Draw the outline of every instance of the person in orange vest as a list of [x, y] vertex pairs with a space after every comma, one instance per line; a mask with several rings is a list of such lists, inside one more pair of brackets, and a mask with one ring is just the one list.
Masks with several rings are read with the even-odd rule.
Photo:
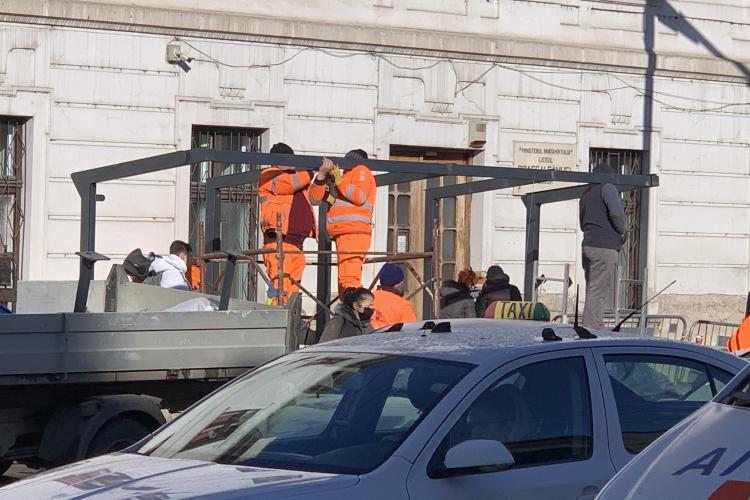
[[412, 304], [404, 298], [402, 287], [404, 279], [404, 273], [401, 267], [394, 264], [387, 263], [381, 269], [379, 275], [380, 285], [374, 293], [373, 308], [374, 312], [371, 322], [372, 327], [376, 329], [395, 324], [416, 321], [416, 316]]
[[[336, 246], [338, 254], [338, 287], [339, 297], [343, 297], [345, 289], [361, 287], [362, 268], [366, 252], [370, 249], [376, 192], [376, 182], [371, 172], [365, 165], [360, 164], [341, 172], [340, 168], [328, 158], [324, 158], [310, 189], [310, 200], [315, 204], [325, 201], [331, 204], [328, 211], [326, 225], [329, 236]], [[345, 158], [367, 160], [367, 153], [360, 149], [347, 152]]]
[[735, 352], [750, 349], [750, 317], [748, 315], [728, 340], [726, 346], [729, 352]]
[[[308, 190], [312, 175], [309, 171], [299, 171], [279, 166], [273, 166], [263, 170], [259, 177], [258, 191], [260, 211], [260, 223], [264, 239], [264, 248], [275, 251], [263, 254], [263, 260], [274, 288], [269, 295], [277, 304], [281, 302], [278, 292], [283, 289], [284, 297], [288, 298], [290, 294], [297, 292], [300, 288], [288, 278], [300, 282], [306, 263], [304, 254], [283, 254], [283, 276], [279, 282], [279, 264], [275, 250], [277, 246], [277, 216], [281, 216], [282, 247], [286, 251], [303, 250], [304, 239], [315, 236], [315, 220], [308, 196]], [[294, 154], [293, 148], [283, 143], [276, 143], [269, 152], [280, 154]]]
[[197, 257], [190, 257], [190, 263], [188, 266], [188, 270], [187, 277], [190, 284], [193, 291], [201, 291], [202, 281], [202, 269], [199, 262]]

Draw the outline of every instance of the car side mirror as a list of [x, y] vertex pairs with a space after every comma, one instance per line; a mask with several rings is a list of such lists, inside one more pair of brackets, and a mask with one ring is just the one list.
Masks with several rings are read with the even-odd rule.
[[429, 475], [433, 478], [447, 478], [467, 475], [491, 473], [509, 469], [515, 465], [515, 461], [506, 446], [498, 441], [477, 439], [465, 441], [449, 449], [443, 462], [443, 466], [431, 470]]

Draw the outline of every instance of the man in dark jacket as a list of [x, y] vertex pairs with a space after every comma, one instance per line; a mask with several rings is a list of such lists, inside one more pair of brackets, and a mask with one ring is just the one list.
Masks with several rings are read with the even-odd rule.
[[509, 277], [499, 265], [493, 265], [488, 269], [485, 283], [476, 301], [476, 315], [480, 318], [484, 317], [485, 312], [491, 303], [498, 301], [523, 301], [520, 290], [514, 285], [510, 284]]
[[[592, 184], [584, 191], [579, 203], [579, 216], [580, 226], [583, 232], [582, 259], [586, 282], [585, 306], [582, 321], [584, 327], [595, 329], [603, 328], [604, 302], [614, 284], [615, 272], [619, 251], [623, 243], [626, 228], [624, 208], [617, 189], [610, 183]], [[607, 164], [598, 164], [593, 169], [593, 173], [614, 173], [613, 169]]]
[[457, 280], [449, 280], [443, 281], [440, 291], [440, 319], [465, 318], [476, 318], [476, 306], [474, 296], [472, 296], [472, 290], [477, 284], [478, 278], [475, 272], [470, 268], [466, 268], [459, 272]]
[[476, 306], [470, 290], [465, 284], [452, 280], [444, 280], [439, 290], [440, 296], [440, 319], [467, 318], [476, 318]]

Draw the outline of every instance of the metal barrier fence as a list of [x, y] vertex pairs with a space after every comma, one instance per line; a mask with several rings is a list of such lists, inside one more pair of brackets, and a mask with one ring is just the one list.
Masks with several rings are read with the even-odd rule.
[[[676, 315], [647, 315], [645, 319], [646, 323], [643, 331], [644, 335], [679, 341], [684, 341], [724, 350], [729, 339], [739, 325], [734, 323], [700, 320], [694, 322], [688, 330], [686, 319], [682, 316]], [[621, 331], [627, 333], [639, 333], [641, 329], [641, 317], [636, 315], [627, 320], [621, 327]], [[614, 315], [606, 315], [603, 321], [605, 330], [613, 328], [618, 321]], [[551, 322], [562, 322], [562, 315], [556, 315]], [[573, 317], [568, 317], [568, 323], [573, 324]]]
[[676, 315], [650, 315], [646, 317], [647, 321], [646, 328], [648, 335], [675, 340], [685, 340], [688, 331], [686, 318]]
[[[637, 332], [639, 329], [640, 319], [640, 315], [634, 315], [623, 323], [621, 327], [621, 331], [626, 332]], [[605, 329], [611, 329], [615, 327], [622, 319], [616, 315], [612, 314], [606, 314], [603, 320], [603, 325]]]
[[697, 320], [690, 328], [687, 340], [694, 343], [725, 349], [727, 342], [733, 333], [739, 326], [738, 324], [722, 322], [716, 322], [704, 320]]
[[[678, 315], [647, 315], [645, 319], [646, 323], [644, 330], [644, 335], [682, 341], [690, 339], [686, 318]], [[621, 331], [627, 333], [639, 333], [641, 330], [641, 317], [638, 315], [634, 315], [625, 322], [621, 327]], [[605, 315], [603, 321], [604, 329], [612, 329], [620, 320], [614, 315]], [[562, 322], [562, 315], [556, 315], [551, 322]], [[572, 324], [574, 318], [568, 317], [568, 323]]]

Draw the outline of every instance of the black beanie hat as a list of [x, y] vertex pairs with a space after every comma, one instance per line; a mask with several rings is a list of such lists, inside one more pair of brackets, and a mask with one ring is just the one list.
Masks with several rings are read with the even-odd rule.
[[508, 276], [504, 271], [501, 266], [497, 265], [493, 265], [488, 268], [486, 276], [488, 281], [502, 281], [510, 278]]
[[280, 142], [273, 145], [270, 150], [270, 153], [281, 154], [294, 154], [294, 150], [288, 145], [282, 142]]
[[355, 149], [350, 151], [345, 154], [345, 158], [352, 159], [367, 159], [368, 157], [367, 153], [364, 150], [360, 149]]

